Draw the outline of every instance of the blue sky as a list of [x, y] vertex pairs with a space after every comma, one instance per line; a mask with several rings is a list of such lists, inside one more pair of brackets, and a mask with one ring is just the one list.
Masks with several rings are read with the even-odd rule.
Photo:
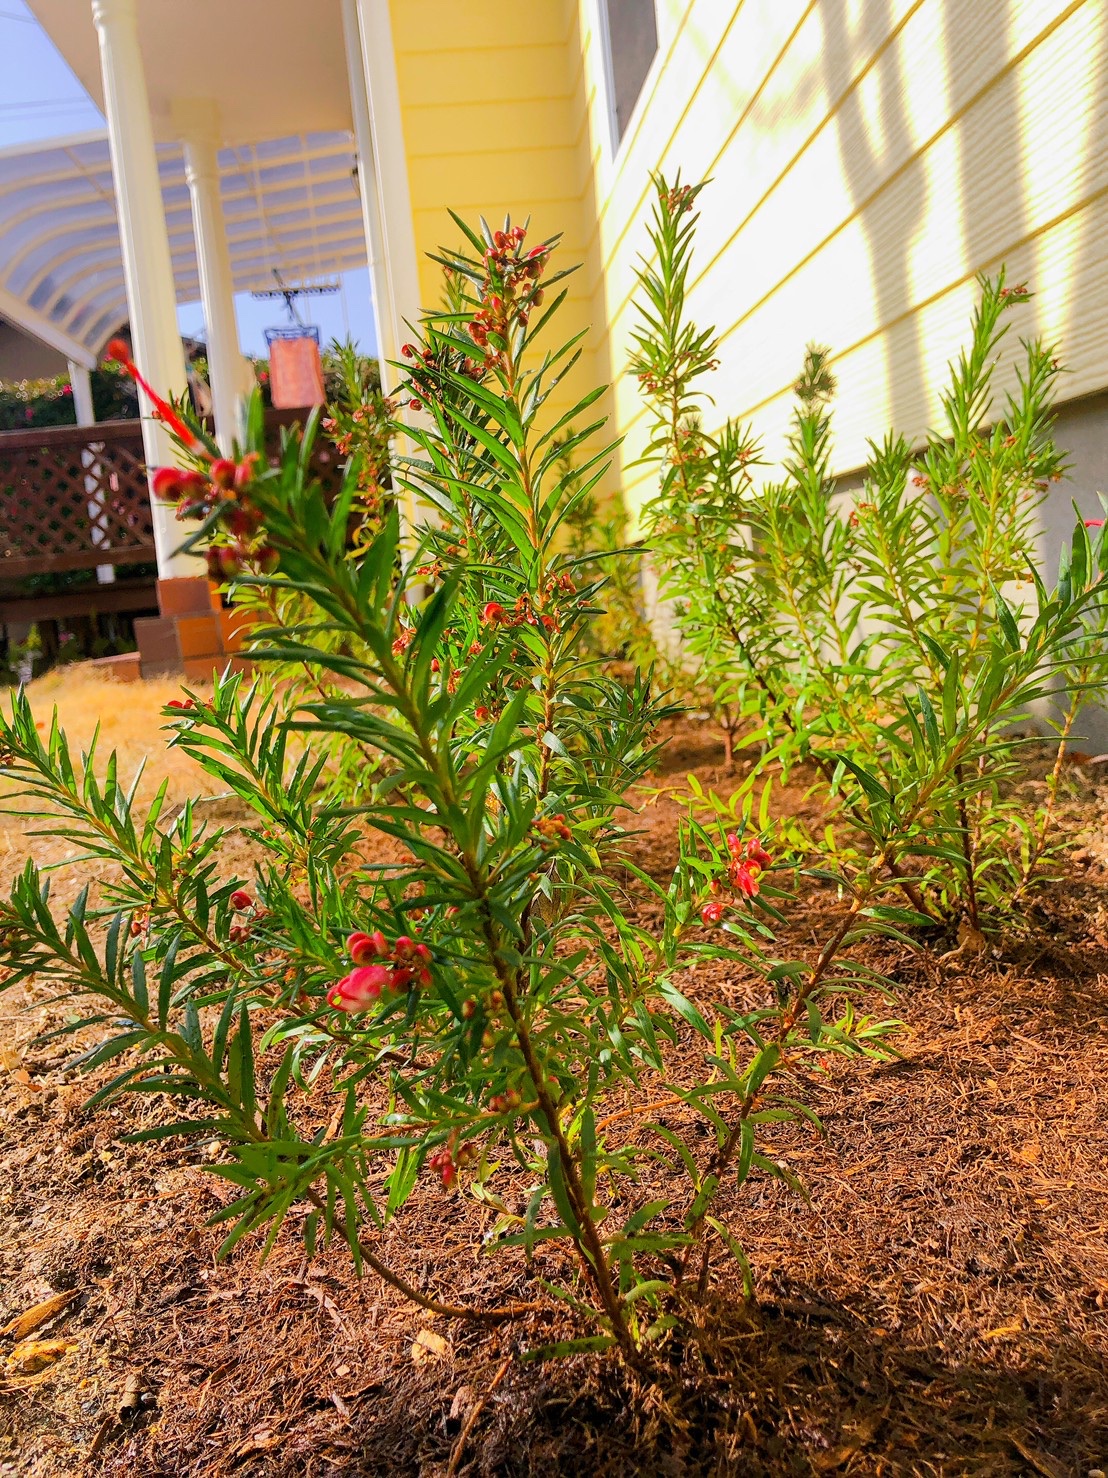
[[[103, 128], [102, 115], [21, 0], [0, 0], [0, 147]], [[368, 268], [344, 273], [342, 292], [331, 296], [302, 299], [298, 307], [303, 320], [319, 325], [323, 342], [349, 336], [372, 353], [374, 341]], [[265, 354], [264, 328], [287, 323], [285, 308], [280, 302], [256, 302], [246, 293], [235, 298], [240, 340], [244, 353]], [[183, 332], [202, 337], [204, 321], [200, 304], [182, 305], [178, 315]]]

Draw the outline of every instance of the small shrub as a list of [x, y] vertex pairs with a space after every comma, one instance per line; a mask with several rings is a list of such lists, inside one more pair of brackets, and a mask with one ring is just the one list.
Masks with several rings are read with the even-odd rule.
[[[943, 427], [918, 455], [897, 435], [873, 444], [862, 491], [847, 502], [837, 497], [831, 466], [833, 381], [825, 348], [808, 347], [781, 481], [754, 483], [757, 447], [731, 420], [710, 434], [703, 422], [704, 379], [716, 365], [715, 330], [700, 331], [687, 320], [685, 303], [700, 188], [659, 181], [653, 221], [654, 258], [639, 271], [641, 324], [633, 366], [655, 417], [648, 454], [661, 468], [659, 495], [645, 510], [665, 593], [675, 601], [687, 660], [756, 760], [744, 784], [757, 786], [770, 766], [810, 765], [839, 822], [821, 839], [794, 836], [806, 851], [867, 858], [898, 881], [909, 905], [899, 921], [923, 925], [963, 917], [973, 931], [1006, 917], [1033, 882], [1045, 854], [1062, 761], [1080, 706], [1104, 683], [1105, 537], [1093, 544], [1080, 518], [1056, 587], [1048, 591], [1036, 568], [1036, 513], [1064, 463], [1051, 438], [1051, 397], [1059, 366], [1051, 348], [1026, 340], [1018, 391], [998, 411], [990, 385], [1006, 314], [1029, 296], [1024, 288], [983, 279], [969, 347], [952, 367]], [[1045, 805], [1033, 816], [1012, 790], [1036, 707], [1050, 701], [1059, 707], [1057, 752]]]
[[[415, 550], [402, 548], [396, 512], [352, 555], [347, 534], [360, 489], [354, 468], [332, 506], [307, 474], [314, 424], [287, 439], [275, 466], [261, 459], [257, 406], [248, 447], [231, 460], [162, 401], [190, 466], [159, 473], [159, 490], [201, 525], [194, 539], [232, 541], [241, 581], [308, 599], [308, 614], [293, 626], [274, 623], [253, 649], [258, 663], [301, 664], [319, 680], [292, 714], [260, 682], [231, 678], [166, 710], [173, 741], [250, 808], [263, 859], [249, 879], [225, 869], [220, 831], [206, 829], [191, 806], [163, 821], [160, 795], [142, 818], [110, 758], [100, 780], [94, 752], [76, 757], [56, 725], [43, 735], [21, 695], [0, 735], [4, 773], [45, 832], [64, 835], [119, 874], [55, 918], [47, 881], [29, 861], [0, 914], [0, 956], [9, 985], [35, 975], [92, 1005], [61, 1029], [95, 1034], [79, 1062], [120, 1067], [92, 1102], [145, 1093], [183, 1105], [179, 1119], [155, 1116], [130, 1137], [217, 1136], [224, 1153], [208, 1166], [234, 1193], [214, 1220], [229, 1227], [224, 1253], [252, 1234], [266, 1252], [295, 1206], [308, 1248], [334, 1240], [418, 1303], [446, 1315], [501, 1319], [533, 1304], [468, 1309], [453, 1292], [461, 1267], [437, 1268], [438, 1294], [413, 1288], [390, 1268], [378, 1232], [402, 1216], [421, 1175], [443, 1197], [468, 1191], [496, 1213], [486, 1250], [569, 1248], [578, 1277], [541, 1285], [586, 1327], [556, 1350], [615, 1348], [637, 1365], [707, 1288], [713, 1246], [745, 1259], [717, 1198], [755, 1173], [791, 1179], [762, 1143], [768, 1126], [811, 1113], [797, 1095], [827, 1054], [880, 1054], [889, 1023], [859, 1013], [854, 995], [880, 981], [851, 951], [882, 928], [883, 858], [840, 877], [843, 904], [824, 941], [792, 958], [775, 954], [773, 931], [792, 871], [750, 816], [685, 827], [679, 869], [666, 887], [637, 870], [627, 849], [625, 796], [651, 766], [651, 733], [666, 709], [642, 674], [618, 683], [588, 656], [587, 631], [602, 609], [603, 577], [584, 582], [561, 533], [608, 463], [592, 393], [559, 418], [547, 415], [549, 395], [576, 357], [576, 341], [541, 350], [563, 299], [549, 241], [527, 248], [523, 228], [469, 232], [466, 249], [443, 257], [455, 285], [451, 310], [429, 315], [406, 353], [405, 398], [422, 410], [395, 478], [432, 513]], [[705, 959], [729, 960], [759, 980], [756, 1009], [699, 1008], [675, 986], [675, 972]], [[361, 753], [372, 781], [358, 807], [327, 800], [317, 742], [335, 735]], [[686, 1132], [650, 1119], [660, 1099], [691, 1110]], [[630, 911], [630, 883], [661, 917], [650, 931]], [[644, 1167], [663, 1167], [664, 1194], [639, 1184]], [[340, 1098], [339, 1112], [317, 1101], [323, 1087]]]

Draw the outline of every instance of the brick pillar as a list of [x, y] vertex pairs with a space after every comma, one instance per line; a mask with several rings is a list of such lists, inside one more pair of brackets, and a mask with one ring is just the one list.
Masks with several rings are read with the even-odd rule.
[[241, 649], [243, 633], [252, 620], [245, 611], [223, 609], [217, 586], [203, 577], [177, 577], [157, 580], [157, 592], [160, 614], [158, 618], [139, 618], [134, 624], [143, 678], [164, 675], [181, 676], [190, 681], [207, 681], [229, 665], [236, 670], [248, 670], [248, 660], [236, 655]]

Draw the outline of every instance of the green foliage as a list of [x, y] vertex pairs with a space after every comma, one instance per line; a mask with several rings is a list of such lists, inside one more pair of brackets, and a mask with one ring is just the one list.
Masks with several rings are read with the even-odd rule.
[[[757, 787], [770, 767], [808, 765], [841, 823], [822, 840], [796, 837], [810, 851], [868, 858], [899, 879], [915, 913], [932, 922], [964, 916], [972, 928], [1009, 915], [1043, 859], [1064, 748], [1081, 704], [1104, 681], [1105, 545], [1079, 521], [1056, 588], [1047, 590], [1035, 568], [1036, 511], [1064, 463], [1051, 438], [1051, 396], [1059, 368], [1051, 348], [1025, 340], [1017, 391], [996, 408], [991, 382], [1008, 311], [1028, 297], [1025, 289], [983, 279], [969, 347], [953, 366], [943, 426], [916, 455], [901, 436], [872, 444], [863, 490], [849, 501], [838, 496], [830, 470], [834, 382], [826, 349], [809, 345], [781, 479], [756, 486], [748, 473], [755, 449], [730, 421], [714, 436], [703, 430], [698, 405], [703, 377], [715, 366], [715, 332], [694, 329], [684, 313], [698, 189], [659, 182], [652, 233], [656, 256], [641, 268], [640, 328], [633, 365], [656, 417], [648, 457], [660, 464], [660, 494], [646, 511], [666, 594], [675, 599], [685, 651], [718, 701], [741, 716], [744, 746], [757, 755], [744, 784]], [[1012, 794], [1027, 730], [1048, 700], [1061, 708], [1059, 749], [1046, 805], [1034, 818]]]
[[[71, 383], [67, 374], [60, 374], [52, 377], [0, 382], [0, 431], [16, 431], [77, 424]], [[91, 371], [91, 383], [95, 415], [98, 421], [138, 418], [138, 397], [131, 382], [114, 364], [102, 364]]]
[[[855, 945], [893, 926], [882, 867], [864, 860], [836, 877], [843, 903], [823, 944], [794, 958], [776, 955], [774, 939], [792, 868], [772, 863], [748, 805], [709, 824], [689, 821], [676, 874], [664, 887], [634, 867], [625, 836], [626, 792], [649, 772], [654, 727], [668, 711], [643, 671], [617, 683], [589, 653], [588, 631], [603, 610], [604, 577], [562, 537], [608, 463], [592, 393], [561, 415], [550, 414], [549, 397], [577, 355], [577, 341], [543, 347], [565, 293], [549, 266], [554, 241], [525, 250], [523, 228], [472, 232], [459, 220], [469, 246], [444, 257], [453, 284], [447, 309], [428, 315], [410, 346], [404, 397], [421, 405], [393, 478], [431, 513], [413, 547], [404, 546], [395, 509], [353, 554], [347, 536], [359, 493], [356, 467], [330, 502], [308, 472], [315, 420], [269, 464], [260, 457], [260, 407], [255, 404], [248, 445], [228, 460], [169, 407], [162, 411], [192, 458], [192, 470], [161, 479], [206, 541], [246, 522], [239, 581], [305, 602], [295, 624], [274, 620], [255, 640], [254, 660], [281, 673], [298, 663], [313, 679], [293, 711], [261, 682], [232, 677], [166, 713], [176, 743], [254, 812], [261, 863], [247, 882], [224, 870], [221, 833], [203, 828], [192, 807], [163, 819], [163, 791], [143, 818], [109, 758], [101, 781], [95, 753], [75, 757], [55, 725], [44, 739], [21, 695], [0, 735], [2, 772], [44, 832], [66, 838], [111, 881], [56, 918], [45, 881], [30, 862], [0, 913], [0, 958], [10, 985], [33, 976], [88, 1005], [63, 1031], [93, 1030], [85, 1065], [120, 1064], [96, 1100], [146, 1092], [181, 1103], [180, 1118], [155, 1121], [135, 1136], [218, 1135], [225, 1154], [209, 1166], [235, 1193], [215, 1220], [228, 1228], [224, 1252], [248, 1235], [266, 1251], [297, 1204], [308, 1249], [333, 1240], [420, 1303], [444, 1313], [502, 1317], [513, 1309], [470, 1311], [411, 1288], [382, 1261], [373, 1231], [400, 1217], [421, 1178], [442, 1196], [464, 1187], [497, 1214], [483, 1244], [489, 1252], [563, 1242], [577, 1262], [577, 1280], [547, 1287], [585, 1322], [586, 1335], [547, 1352], [614, 1347], [635, 1364], [707, 1283], [713, 1245], [741, 1255], [741, 1238], [721, 1219], [716, 1193], [758, 1174], [790, 1179], [762, 1142], [768, 1125], [812, 1114], [797, 1096], [805, 1070], [831, 1054], [878, 1055], [890, 1024], [861, 1013], [854, 997], [882, 982], [853, 955]], [[695, 1005], [674, 983], [678, 970], [715, 958], [755, 974], [762, 1004], [752, 1010]], [[336, 802], [323, 785], [328, 743], [338, 736], [368, 776], [357, 805]], [[659, 1096], [689, 1109], [678, 1130], [625, 1108]], [[313, 1095], [324, 1087], [343, 1105], [326, 1128]], [[637, 921], [628, 885], [646, 897], [657, 927]], [[662, 1165], [663, 1195], [645, 1191], [642, 1169]]]

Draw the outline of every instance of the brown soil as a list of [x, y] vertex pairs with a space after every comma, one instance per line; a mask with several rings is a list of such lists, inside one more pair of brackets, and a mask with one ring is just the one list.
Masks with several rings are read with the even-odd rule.
[[[838, 1066], [806, 1091], [827, 1132], [789, 1127], [773, 1136], [773, 1151], [803, 1178], [810, 1200], [757, 1176], [720, 1211], [742, 1240], [756, 1273], [757, 1306], [744, 1305], [737, 1270], [722, 1263], [696, 1336], [670, 1349], [653, 1385], [637, 1385], [601, 1357], [525, 1364], [518, 1355], [574, 1327], [559, 1313], [489, 1330], [427, 1317], [369, 1276], [360, 1283], [338, 1249], [307, 1262], [291, 1222], [264, 1267], [248, 1244], [218, 1263], [219, 1233], [202, 1225], [226, 1194], [202, 1167], [211, 1145], [121, 1144], [119, 1136], [165, 1111], [136, 1101], [90, 1115], [82, 1105], [101, 1078], [67, 1072], [68, 1044], [36, 1045], [35, 1036], [65, 1012], [39, 987], [0, 1000], [1, 1321], [65, 1289], [76, 1297], [34, 1336], [66, 1342], [65, 1352], [35, 1373], [10, 1362], [1, 1378], [7, 1424], [0, 1438], [0, 1473], [52, 1478], [78, 1474], [194, 1478], [415, 1474], [761, 1474], [1080, 1475], [1108, 1466], [1108, 1002], [1108, 855], [1094, 770], [1075, 770], [1067, 824], [1081, 835], [1070, 877], [1034, 905], [1025, 930], [976, 957], [881, 947], [880, 962], [899, 985], [900, 1062]], [[521, 1262], [473, 1253], [491, 1216], [475, 1200], [422, 1185], [381, 1252], [421, 1289], [471, 1302], [544, 1296]], [[727, 794], [718, 745], [706, 730], [689, 725], [670, 744], [658, 783], [676, 786], [687, 770]], [[642, 809], [638, 861], [661, 875], [672, 857], [679, 804], [664, 794]], [[681, 987], [705, 1002], [746, 999], [750, 982], [714, 965], [684, 976]], [[151, 739], [164, 695], [116, 691], [156, 772], [165, 758]], [[799, 947], [817, 938], [834, 901], [817, 892], [802, 900], [789, 924]], [[13, 871], [29, 842], [9, 823], [4, 873]], [[183, 796], [198, 780], [172, 755], [171, 783]], [[73, 867], [58, 875], [63, 896], [78, 885]], [[535, 1271], [569, 1277], [556, 1255]], [[779, 805], [806, 806], [802, 792], [784, 792]]]

